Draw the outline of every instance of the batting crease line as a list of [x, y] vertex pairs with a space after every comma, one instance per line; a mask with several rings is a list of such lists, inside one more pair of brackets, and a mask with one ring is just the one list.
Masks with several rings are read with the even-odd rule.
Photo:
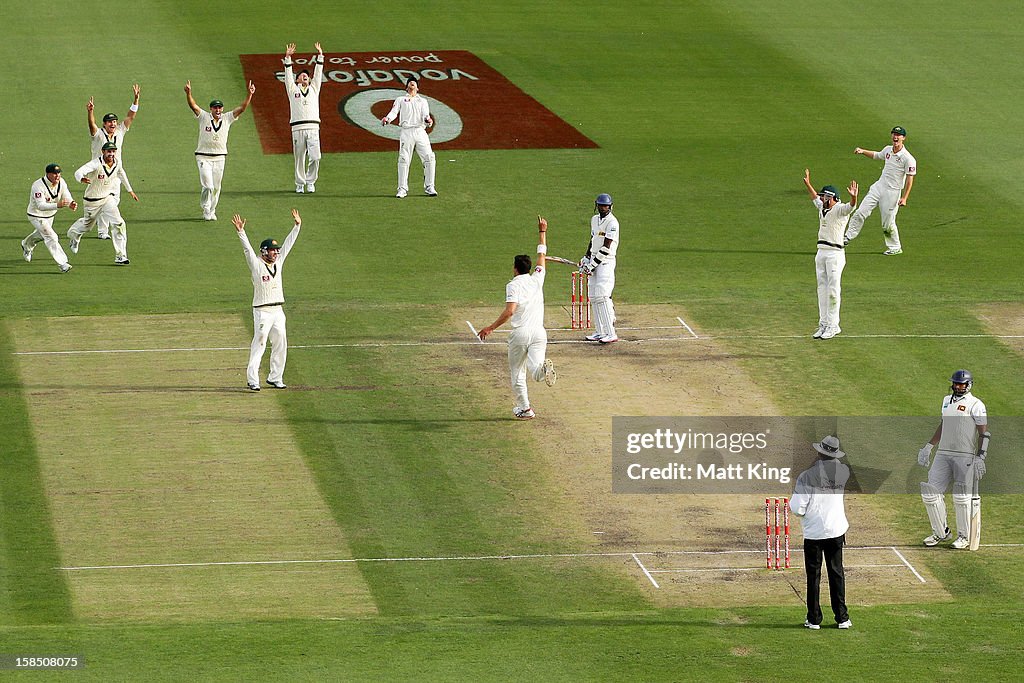
[[632, 557], [634, 560], [656, 589], [660, 589], [659, 585], [652, 575], [640, 560], [636, 553], [632, 553]]
[[[713, 572], [744, 571], [770, 571], [765, 567], [717, 567], [713, 568], [683, 568], [661, 569], [653, 569], [649, 570], [651, 574], [668, 573], [690, 573]], [[844, 564], [845, 569], [862, 568], [904, 568], [905, 564], [862, 564], [856, 565]], [[802, 565], [793, 565], [787, 569], [803, 569]]]
[[[293, 560], [233, 561], [209, 562], [132, 564], [55, 567], [60, 571], [108, 570], [119, 569], [173, 568], [220, 566], [276, 565], [295, 564], [333, 564], [356, 563], [394, 562], [484, 561], [501, 560], [542, 559], [606, 558], [642, 556], [659, 557], [693, 555], [758, 554], [765, 552], [763, 548], [755, 550], [678, 551], [648, 551], [626, 552], [535, 554], [519, 554], [472, 556], [403, 557], [391, 558], [341, 558]], [[896, 546], [845, 546], [845, 551], [864, 550], [896, 550]], [[1024, 544], [982, 544], [982, 547], [1024, 547]], [[902, 546], [905, 549], [931, 550], [927, 548], [915, 546]]]
[[904, 556], [896, 547], [892, 547], [892, 550], [913, 574], [919, 579], [921, 583], [927, 583], [923, 576], [916, 570]]

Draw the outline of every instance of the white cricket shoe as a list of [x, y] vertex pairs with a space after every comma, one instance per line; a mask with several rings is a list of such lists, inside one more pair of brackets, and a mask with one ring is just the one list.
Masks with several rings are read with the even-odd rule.
[[805, 628], [812, 630], [820, 630], [820, 625], [818, 624], [813, 624], [810, 622], [805, 620], [804, 624], [803, 624]]
[[557, 380], [557, 374], [554, 368], [553, 362], [549, 359], [545, 359], [543, 364], [544, 380], [547, 386], [554, 386]]
[[65, 273], [69, 272], [72, 268], [72, 265], [69, 263], [59, 266], [60, 270], [61, 273]]
[[130, 264], [130, 262], [127, 256], [121, 255], [116, 255], [114, 261], [114, 265], [121, 265], [126, 266]]
[[309, 193], [315, 193], [316, 189], [315, 188], [315, 184], [311, 183], [308, 183], [305, 188], [306, 192]]
[[304, 185], [297, 184], [296, 187], [295, 192], [300, 194], [304, 193], [305, 189]]
[[396, 198], [405, 198], [407, 195], [407, 191], [403, 190], [399, 190], [396, 194]]
[[882, 253], [884, 254], [882, 255], [897, 255], [902, 254], [902, 249], [900, 248], [896, 248], [898, 249], [888, 249]]
[[267, 386], [277, 389], [286, 389], [287, 385], [283, 381], [277, 380], [279, 381], [273, 381], [269, 379], [266, 382]]
[[827, 326], [823, 324], [820, 324], [816, 331], [812, 334], [812, 338], [816, 339], [820, 339], [823, 334], [827, 328]]
[[23, 257], [26, 262], [31, 262], [32, 256], [32, 250], [27, 248], [23, 241], [21, 244], [23, 251]]
[[840, 622], [836, 625], [840, 629], [850, 629], [852, 626], [852, 621], [848, 619], [846, 621]]
[[536, 415], [532, 408], [528, 408], [522, 409], [517, 408], [513, 410], [514, 417], [521, 420], [526, 420], [533, 419]]
[[619, 341], [618, 336], [614, 334], [610, 334], [602, 337], [598, 340], [600, 344], [610, 344]]
[[953, 549], [963, 550], [964, 549], [969, 549], [970, 543], [967, 537], [963, 535], [959, 535], [952, 543], [950, 547]]
[[823, 340], [827, 340], [833, 338], [841, 333], [841, 328], [837, 326], [827, 326], [819, 338]]
[[80, 238], [76, 239], [71, 239], [69, 246], [72, 253], [77, 254], [79, 250], [80, 242]]
[[595, 332], [595, 333], [588, 335], [584, 338], [586, 341], [597, 342], [601, 340], [603, 335]]
[[925, 546], [932, 547], [950, 539], [951, 537], [951, 530], [947, 527], [944, 535], [940, 537], [939, 535], [933, 534], [925, 538], [923, 542]]
[[110, 240], [111, 238], [109, 232], [104, 232], [102, 233], [98, 232], [97, 234], [97, 238], [101, 240]]

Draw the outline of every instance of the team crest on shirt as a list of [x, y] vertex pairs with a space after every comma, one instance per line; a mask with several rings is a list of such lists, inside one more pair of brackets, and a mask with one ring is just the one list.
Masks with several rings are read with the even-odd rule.
[[107, 176], [103, 175], [105, 174], [100, 173], [98, 176], [98, 180], [102, 180], [106, 179]]
[[41, 198], [42, 194], [43, 193], [38, 192], [36, 193], [35, 194], [35, 198]]
[[210, 126], [206, 126], [205, 129], [206, 132], [210, 132], [212, 131], [212, 127]]
[[268, 282], [272, 280], [272, 277], [268, 275], [263, 275], [261, 279], [262, 279], [263, 282]]
[[966, 406], [962, 405], [961, 405], [957, 407], [958, 412], [959, 411], [964, 412], [966, 411]]

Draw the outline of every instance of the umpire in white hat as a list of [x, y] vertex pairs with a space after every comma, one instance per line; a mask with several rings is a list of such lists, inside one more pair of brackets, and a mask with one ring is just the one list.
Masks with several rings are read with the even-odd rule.
[[845, 601], [845, 576], [843, 564], [843, 548], [845, 544], [845, 534], [849, 527], [844, 508], [844, 490], [850, 475], [849, 467], [840, 461], [845, 455], [837, 436], [830, 435], [811, 445], [819, 455], [812, 466], [799, 475], [789, 503], [791, 511], [800, 518], [804, 541], [804, 559], [807, 582], [806, 596], [807, 614], [804, 627], [818, 631], [823, 618], [820, 603], [820, 585], [822, 560], [827, 567], [831, 605], [838, 628], [847, 630], [852, 626]]

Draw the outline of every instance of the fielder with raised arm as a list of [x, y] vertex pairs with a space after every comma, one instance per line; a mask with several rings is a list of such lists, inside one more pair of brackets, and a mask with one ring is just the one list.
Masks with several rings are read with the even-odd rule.
[[201, 186], [201, 204], [204, 220], [217, 221], [216, 211], [219, 201], [226, 160], [228, 135], [232, 124], [237, 120], [250, 104], [255, 91], [255, 85], [250, 81], [247, 87], [247, 96], [239, 106], [228, 112], [224, 112], [224, 103], [217, 99], [210, 101], [210, 112], [201, 109], [194, 100], [189, 79], [184, 86], [188, 107], [193, 111], [198, 123], [198, 141], [195, 153]]
[[832, 185], [824, 185], [820, 191], [816, 191], [811, 183], [809, 169], [805, 169], [803, 181], [818, 214], [819, 228], [817, 235], [817, 252], [815, 261], [819, 315], [819, 325], [811, 337], [826, 340], [831, 339], [840, 333], [841, 279], [846, 262], [843, 232], [857, 203], [858, 187], [856, 181], [851, 181], [848, 190], [851, 196], [850, 203], [841, 203], [838, 189]]
[[593, 307], [595, 322], [595, 332], [584, 338], [588, 341], [594, 341], [604, 344], [618, 342], [618, 337], [614, 326], [615, 316], [612, 295], [615, 283], [616, 252], [619, 240], [619, 222], [612, 213], [613, 201], [609, 194], [602, 193], [595, 199], [595, 213], [591, 219], [591, 238], [585, 255], [579, 262], [580, 273], [588, 275], [588, 294]]
[[109, 141], [102, 146], [102, 156], [92, 160], [75, 171], [75, 179], [87, 186], [83, 192], [84, 208], [84, 215], [71, 226], [67, 234], [70, 240], [70, 250], [77, 255], [82, 236], [94, 226], [103, 223], [110, 227], [112, 242], [115, 254], [114, 265], [129, 265], [127, 250], [127, 232], [125, 222], [119, 210], [120, 190], [122, 184], [133, 199], [138, 202], [138, 197], [134, 192], [123, 168], [116, 160], [117, 145]]
[[514, 400], [513, 414], [516, 419], [527, 420], [537, 415], [530, 405], [527, 388], [527, 376], [536, 381], [544, 380], [548, 386], [553, 386], [557, 378], [552, 361], [546, 358], [547, 335], [544, 323], [544, 302], [543, 289], [546, 271], [545, 265], [547, 220], [538, 216], [539, 242], [537, 248], [536, 266], [532, 265], [529, 255], [524, 254], [515, 256], [513, 264], [513, 279], [506, 285], [506, 305], [502, 312], [492, 324], [481, 329], [478, 334], [481, 340], [486, 339], [494, 330], [511, 319], [512, 330], [508, 342], [508, 360]]
[[[122, 165], [124, 140], [137, 114], [139, 108], [140, 90], [139, 84], [133, 84], [133, 102], [123, 122], [119, 121], [117, 115], [111, 112], [104, 115], [102, 121], [102, 127], [97, 126], [94, 114], [94, 100], [91, 96], [87, 104], [88, 124], [91, 139], [91, 148], [92, 158], [97, 158], [101, 156], [102, 146], [107, 143], [113, 143], [117, 145], [116, 161]], [[109, 239], [109, 227], [101, 220], [97, 227], [97, 237], [101, 239]]]
[[297, 44], [291, 43], [286, 46], [284, 80], [290, 108], [290, 119], [295, 167], [295, 179], [296, 193], [314, 193], [321, 157], [320, 134], [320, 116], [319, 101], [324, 61], [324, 56], [320, 43], [316, 42], [315, 47], [317, 54], [313, 59], [315, 65], [312, 77], [308, 69], [303, 69], [297, 77], [293, 75], [293, 57]]
[[876, 207], [880, 208], [883, 233], [886, 247], [884, 255], [897, 255], [903, 253], [896, 221], [896, 216], [900, 206], [905, 206], [909, 197], [917, 170], [916, 160], [903, 145], [908, 132], [901, 126], [895, 126], [891, 132], [892, 144], [878, 152], [857, 147], [853, 153], [877, 160], [884, 160], [883, 170], [879, 179], [871, 186], [860, 207], [851, 217], [845, 237], [846, 244], [856, 238], [866, 219]]
[[928, 468], [932, 448], [937, 445], [935, 457], [929, 470], [928, 481], [921, 483], [922, 497], [933, 533], [923, 540], [926, 546], [934, 546], [951, 538], [952, 534], [946, 523], [947, 519], [944, 495], [952, 482], [957, 536], [950, 546], [955, 549], [966, 549], [971, 546], [970, 531], [971, 497], [975, 482], [984, 476], [986, 469], [985, 459], [991, 435], [988, 429], [986, 408], [983, 402], [972, 394], [973, 378], [969, 371], [961, 369], [954, 372], [950, 379], [950, 394], [943, 399], [941, 421], [930, 441], [921, 448], [918, 455], [918, 464]]
[[268, 341], [271, 345], [270, 369], [267, 378], [267, 385], [278, 390], [287, 388], [283, 378], [287, 356], [286, 318], [283, 309], [285, 299], [283, 289], [283, 267], [286, 259], [298, 237], [301, 226], [301, 216], [295, 208], [291, 210], [294, 226], [281, 245], [273, 237], [261, 241], [259, 257], [254, 251], [244, 230], [246, 221], [237, 214], [231, 219], [243, 247], [245, 257], [251, 273], [254, 292], [252, 303], [254, 324], [254, 335], [251, 343], [247, 374], [248, 390], [260, 392], [259, 375], [260, 364]]

